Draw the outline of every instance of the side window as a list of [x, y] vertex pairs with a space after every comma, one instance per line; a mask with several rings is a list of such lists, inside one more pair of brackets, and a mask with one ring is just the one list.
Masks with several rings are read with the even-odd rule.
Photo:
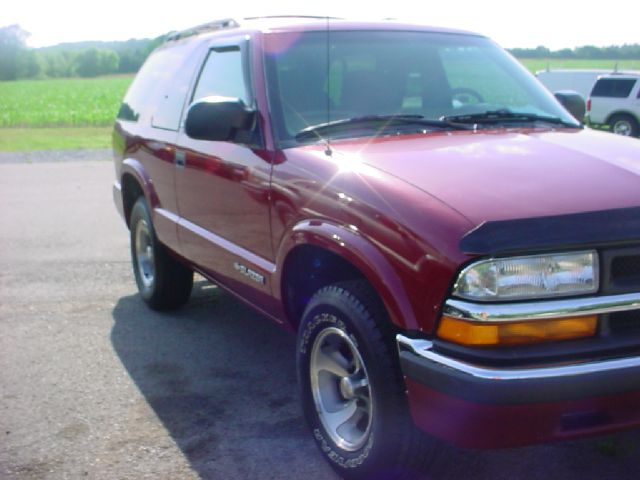
[[[242, 52], [238, 46], [211, 49], [201, 70], [191, 99], [191, 103], [208, 96], [218, 96], [242, 99], [246, 105], [251, 105], [251, 99], [247, 85], [242, 59]], [[262, 143], [262, 137], [257, 122], [251, 130], [238, 130], [230, 141], [240, 144], [257, 146]]]
[[178, 131], [186, 98], [198, 65], [199, 56], [196, 50], [185, 62], [177, 61], [175, 64], [175, 70], [173, 74], [164, 84], [157, 102], [157, 107], [152, 117], [152, 126], [157, 128]]
[[627, 98], [631, 92], [636, 82], [634, 79], [608, 79], [599, 79], [596, 83], [591, 93], [592, 98], [593, 97]]
[[211, 50], [200, 73], [199, 79], [192, 98], [192, 102], [207, 96], [219, 96], [239, 98], [248, 104], [249, 101], [243, 69], [241, 52], [238, 47], [225, 47]]
[[[177, 129], [182, 104], [174, 93], [173, 88], [175, 75], [183, 75], [185, 58], [188, 53], [185, 45], [170, 45], [154, 52], [147, 60], [134, 80], [125, 97], [118, 114], [120, 120], [138, 122], [142, 116], [159, 118], [163, 128]], [[158, 110], [164, 110], [163, 114], [158, 117]], [[181, 99], [183, 101], [186, 94], [186, 89]], [[190, 67], [192, 72], [194, 67]]]

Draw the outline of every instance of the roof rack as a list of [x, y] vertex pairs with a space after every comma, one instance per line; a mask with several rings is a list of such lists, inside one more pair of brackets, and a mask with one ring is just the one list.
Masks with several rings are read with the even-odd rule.
[[240, 26], [238, 22], [231, 18], [227, 18], [223, 19], [217, 20], [211, 22], [193, 27], [182, 31], [169, 33], [165, 41], [176, 41], [191, 36], [197, 35], [206, 32], [230, 28], [236, 28]]
[[267, 16], [244, 17], [244, 20], [248, 20], [271, 19], [280, 19], [278, 18], [286, 19], [290, 18], [291, 19], [314, 19], [323, 20], [327, 19], [336, 20], [340, 20], [344, 18], [340, 17], [324, 16], [302, 15], [269, 15]]

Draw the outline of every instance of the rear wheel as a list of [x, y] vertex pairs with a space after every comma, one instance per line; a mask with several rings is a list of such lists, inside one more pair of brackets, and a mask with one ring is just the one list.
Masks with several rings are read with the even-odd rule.
[[133, 206], [130, 219], [130, 232], [132, 264], [137, 285], [141, 296], [150, 307], [157, 310], [168, 310], [177, 308], [185, 304], [189, 299], [193, 283], [193, 272], [175, 258], [169, 254], [165, 247], [158, 241], [153, 227], [149, 208], [144, 197], [140, 197]]
[[431, 460], [437, 445], [418, 432], [410, 419], [404, 385], [385, 311], [378, 298], [365, 281], [351, 281], [322, 288], [313, 296], [304, 313], [298, 337], [297, 365], [305, 416], [316, 443], [329, 463], [345, 479], [404, 479], [415, 478]]
[[630, 115], [626, 114], [615, 114], [609, 119], [608, 123], [610, 127], [612, 132], [620, 135], [627, 136], [638, 137], [640, 129], [638, 123], [636, 119]]

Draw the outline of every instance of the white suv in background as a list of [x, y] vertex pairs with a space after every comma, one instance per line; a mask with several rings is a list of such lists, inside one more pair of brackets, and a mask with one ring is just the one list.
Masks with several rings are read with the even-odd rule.
[[612, 74], [599, 77], [592, 89], [587, 104], [587, 113], [588, 123], [595, 126], [603, 126], [608, 125], [612, 132], [621, 135], [638, 137], [640, 133], [640, 73], [638, 74]]

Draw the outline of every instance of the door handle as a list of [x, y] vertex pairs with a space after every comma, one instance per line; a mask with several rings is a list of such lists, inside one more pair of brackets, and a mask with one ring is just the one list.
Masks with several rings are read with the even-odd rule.
[[175, 153], [175, 163], [178, 168], [185, 168], [186, 164], [186, 155], [184, 151], [176, 150]]

